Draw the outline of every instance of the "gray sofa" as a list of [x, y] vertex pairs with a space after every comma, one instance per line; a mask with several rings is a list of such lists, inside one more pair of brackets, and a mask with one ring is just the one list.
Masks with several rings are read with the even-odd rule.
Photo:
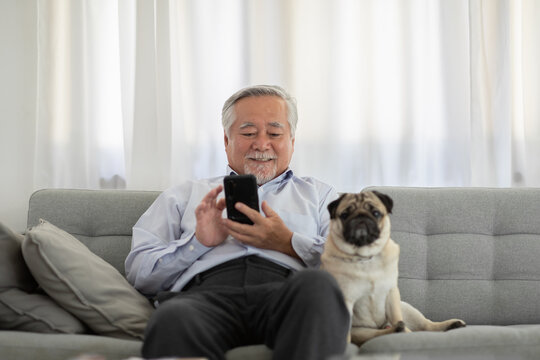
[[521, 359], [540, 359], [540, 188], [438, 188], [374, 187], [394, 198], [394, 208], [391, 217], [393, 239], [400, 244], [399, 283], [402, 299], [412, 304], [433, 320], [460, 318], [467, 322], [467, 327], [443, 333], [420, 332], [407, 334], [395, 334], [372, 339], [361, 347], [359, 353], [366, 356], [375, 353], [399, 353], [401, 358], [421, 358], [435, 354], [458, 358]]
[[[371, 358], [375, 355], [387, 355], [391, 358], [435, 354], [474, 354], [487, 352], [499, 354], [520, 354], [528, 358], [540, 358], [540, 189], [435, 188], [378, 187], [372, 188], [388, 194], [394, 199], [394, 209], [391, 217], [393, 238], [401, 247], [399, 283], [403, 300], [412, 304], [433, 320], [458, 317], [468, 322], [468, 327], [444, 333], [426, 333], [394, 334], [372, 339], [359, 348], [351, 345], [340, 359]], [[28, 227], [36, 226], [41, 218], [70, 233], [123, 274], [125, 257], [130, 248], [131, 227], [157, 196], [158, 192], [114, 190], [42, 190], [34, 193], [29, 202]], [[82, 354], [101, 354], [109, 360], [140, 356], [141, 341], [86, 334], [48, 334], [1, 330], [0, 335], [0, 359], [70, 359]], [[262, 345], [234, 349], [227, 354], [227, 359], [271, 359], [271, 351]]]

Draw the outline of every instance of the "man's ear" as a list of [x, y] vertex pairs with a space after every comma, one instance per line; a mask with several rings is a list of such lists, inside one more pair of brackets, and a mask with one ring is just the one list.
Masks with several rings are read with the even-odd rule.
[[330, 218], [332, 219], [336, 218], [336, 214], [337, 208], [339, 204], [345, 195], [346, 194], [342, 194], [339, 198], [331, 202], [327, 207], [330, 214]]
[[225, 147], [227, 147], [229, 142], [228, 136], [227, 135], [225, 131], [224, 132], [224, 143]]
[[373, 192], [381, 201], [385, 206], [389, 215], [392, 211], [393, 205], [393, 200], [387, 195], [377, 191], [373, 191]]

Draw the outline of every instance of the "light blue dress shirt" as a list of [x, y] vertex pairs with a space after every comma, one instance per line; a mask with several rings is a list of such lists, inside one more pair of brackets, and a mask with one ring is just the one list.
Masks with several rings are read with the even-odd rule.
[[[253, 255], [268, 259], [287, 268], [298, 270], [306, 267], [318, 267], [329, 227], [329, 213], [326, 206], [339, 196], [334, 188], [311, 177], [298, 177], [289, 169], [281, 175], [258, 188], [259, 202], [265, 201], [281, 218], [289, 229], [293, 232], [292, 245], [302, 261], [276, 251], [257, 248], [243, 244], [230, 236], [221, 244], [215, 247], [208, 247], [201, 244], [195, 236], [196, 221], [195, 210], [204, 196], [212, 189], [223, 183], [223, 177], [188, 182], [168, 189], [161, 193], [155, 201], [133, 227], [132, 248], [125, 261], [127, 280], [145, 295], [152, 296], [161, 291], [178, 291], [197, 274], [232, 259]], [[234, 173], [229, 167], [227, 173]], [[223, 191], [218, 197], [224, 197]]]

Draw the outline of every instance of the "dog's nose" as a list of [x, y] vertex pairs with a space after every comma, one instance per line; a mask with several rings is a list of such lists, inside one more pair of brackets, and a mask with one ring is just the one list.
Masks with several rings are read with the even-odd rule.
[[351, 218], [345, 225], [344, 234], [343, 234], [346, 241], [356, 246], [363, 246], [368, 245], [375, 241], [379, 236], [380, 233], [376, 222], [371, 219], [367, 217], [361, 216], [362, 217]]
[[364, 226], [358, 226], [355, 231], [354, 237], [355, 236], [357, 238], [364, 236], [367, 236], [368, 234], [367, 228]]

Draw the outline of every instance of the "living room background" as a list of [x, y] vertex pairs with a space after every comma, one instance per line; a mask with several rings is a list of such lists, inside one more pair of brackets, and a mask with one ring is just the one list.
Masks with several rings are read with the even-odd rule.
[[522, 187], [540, 185], [540, 101], [540, 2], [535, 0], [406, 0], [278, 0], [274, 1], [208, 0], [92, 0], [85, 1], [7, 0], [0, 2], [1, 85], [0, 160], [4, 168], [0, 190], [0, 220], [20, 231], [24, 230], [28, 197], [35, 189], [55, 187], [78, 188], [118, 188], [160, 190], [184, 180], [223, 174], [226, 163], [220, 119], [221, 105], [232, 92], [246, 85], [264, 83], [284, 85], [298, 100], [299, 122], [292, 167], [298, 174], [311, 175], [334, 185], [340, 191], [358, 191], [369, 185]]

